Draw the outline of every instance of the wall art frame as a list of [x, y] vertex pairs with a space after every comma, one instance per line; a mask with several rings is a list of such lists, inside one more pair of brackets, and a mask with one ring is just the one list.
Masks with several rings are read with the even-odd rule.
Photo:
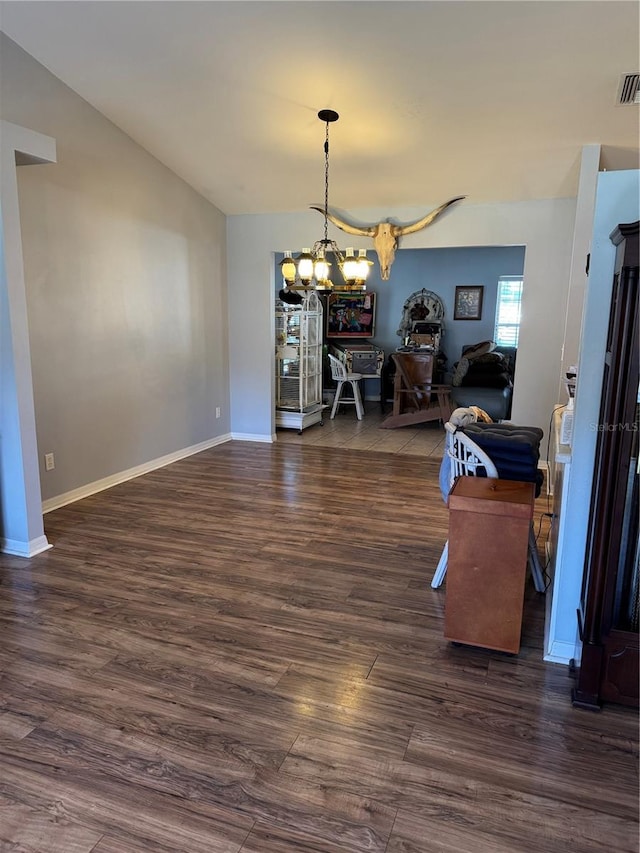
[[454, 320], [481, 320], [482, 316], [482, 310], [484, 286], [456, 286], [455, 291], [454, 314]]
[[327, 339], [352, 338], [362, 338], [373, 337], [375, 330], [375, 293], [370, 291], [364, 292], [332, 292], [328, 294], [326, 317], [326, 335]]

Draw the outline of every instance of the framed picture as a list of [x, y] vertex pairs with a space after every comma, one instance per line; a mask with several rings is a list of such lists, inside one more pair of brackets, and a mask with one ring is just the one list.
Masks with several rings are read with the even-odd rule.
[[364, 338], [373, 336], [375, 329], [375, 293], [369, 292], [332, 292], [328, 294], [326, 317], [326, 337], [331, 339], [340, 338]]
[[456, 286], [455, 291], [454, 320], [480, 320], [482, 315], [483, 290], [484, 286]]

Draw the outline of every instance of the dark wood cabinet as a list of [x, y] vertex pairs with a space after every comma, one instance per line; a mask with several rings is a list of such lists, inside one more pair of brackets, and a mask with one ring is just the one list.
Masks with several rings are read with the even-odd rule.
[[575, 706], [598, 709], [603, 701], [638, 706], [640, 661], [638, 637], [639, 578], [638, 559], [638, 439], [639, 433], [638, 404], [639, 380], [638, 323], [638, 287], [639, 267], [638, 226], [638, 222], [619, 226], [610, 236], [617, 249], [605, 360], [584, 576], [578, 617], [582, 654], [572, 698]]

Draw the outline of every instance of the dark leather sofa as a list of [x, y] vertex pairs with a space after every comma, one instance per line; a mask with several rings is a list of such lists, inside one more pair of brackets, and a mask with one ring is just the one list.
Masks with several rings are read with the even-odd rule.
[[477, 406], [482, 409], [495, 421], [510, 419], [513, 390], [513, 381], [517, 349], [501, 347], [476, 355], [482, 344], [463, 348], [460, 361], [455, 363], [451, 389], [451, 396], [456, 407]]

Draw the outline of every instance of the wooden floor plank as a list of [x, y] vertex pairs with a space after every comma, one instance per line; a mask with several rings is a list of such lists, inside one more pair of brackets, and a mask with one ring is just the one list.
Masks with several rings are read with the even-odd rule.
[[[517, 657], [451, 645], [442, 638], [446, 586], [433, 591], [429, 584], [447, 536], [447, 510], [438, 488], [438, 426], [377, 437], [354, 424], [349, 430], [332, 427], [324, 446], [308, 432], [271, 445], [230, 442], [50, 513], [45, 520], [52, 549], [29, 560], [0, 555], [0, 847], [23, 853], [467, 853], [638, 852], [638, 716], [631, 710], [608, 705], [599, 716], [571, 708], [568, 669], [542, 661], [545, 601], [527, 581], [521, 651]], [[348, 442], [394, 446], [396, 453], [349, 450]], [[537, 504], [541, 552], [548, 525], [543, 498]]]
[[[236, 853], [254, 823], [249, 818], [236, 812], [187, 797], [179, 798], [169, 793], [137, 788], [125, 780], [115, 779], [100, 773], [86, 770], [80, 765], [71, 768], [69, 761], [60, 767], [48, 753], [36, 758], [5, 753], [2, 757], [3, 773], [0, 782], [0, 793], [29, 805], [34, 810], [59, 813], [71, 823], [79, 823], [95, 832], [144, 846], [151, 852], [159, 843], [194, 853]], [[41, 853], [46, 853], [48, 847], [42, 846]]]
[[[589, 842], [589, 832], [597, 838], [598, 828], [602, 831], [599, 843], [605, 838], [613, 845], [610, 849], [631, 851], [637, 839], [631, 790], [627, 792], [626, 804], [617, 804], [611, 799], [595, 810], [590, 807], [589, 797], [569, 780], [567, 797], [557, 795], [557, 789], [546, 790], [545, 785], [553, 778], [554, 768], [550, 768], [548, 774], [524, 774], [513, 774], [501, 763], [501, 756], [496, 757], [492, 775], [483, 774], [473, 755], [467, 758], [466, 769], [462, 770], [453, 760], [448, 764], [437, 762], [414, 763], [409, 753], [403, 762], [370, 752], [365, 754], [357, 746], [300, 736], [282, 767], [283, 771], [315, 781], [322, 779], [325, 784], [340, 787], [416, 815], [479, 828], [489, 837], [511, 843], [520, 837], [524, 849], [534, 851], [547, 849], [549, 837], [557, 850], [572, 843], [573, 837], [568, 827], [580, 821], [585, 829], [580, 844]], [[467, 842], [469, 851], [473, 849], [473, 832]], [[607, 809], [612, 803], [618, 814]], [[571, 803], [584, 802], [583, 807]]]
[[35, 853], [46, 850], [50, 853], [91, 853], [102, 838], [102, 834], [66, 819], [53, 810], [45, 811], [33, 808], [0, 796], [0, 849], [17, 853]]
[[[582, 853], [601, 853], [614, 850], [618, 853], [633, 853], [637, 848], [633, 835], [621, 831], [619, 826], [600, 817], [594, 822], [589, 814], [569, 808], [560, 814], [555, 814], [552, 801], [542, 800], [539, 808], [530, 803], [521, 804], [531, 813], [525, 821], [519, 811], [512, 817], [519, 804], [515, 802], [508, 806], [496, 826], [496, 814], [491, 805], [479, 800], [477, 804], [478, 815], [455, 815], [444, 810], [439, 814], [420, 814], [399, 809], [386, 853], [478, 853], [559, 853], [563, 850], [578, 850]], [[575, 837], [580, 837], [580, 846], [576, 846]], [[486, 820], [481, 813], [482, 808], [486, 809]]]

